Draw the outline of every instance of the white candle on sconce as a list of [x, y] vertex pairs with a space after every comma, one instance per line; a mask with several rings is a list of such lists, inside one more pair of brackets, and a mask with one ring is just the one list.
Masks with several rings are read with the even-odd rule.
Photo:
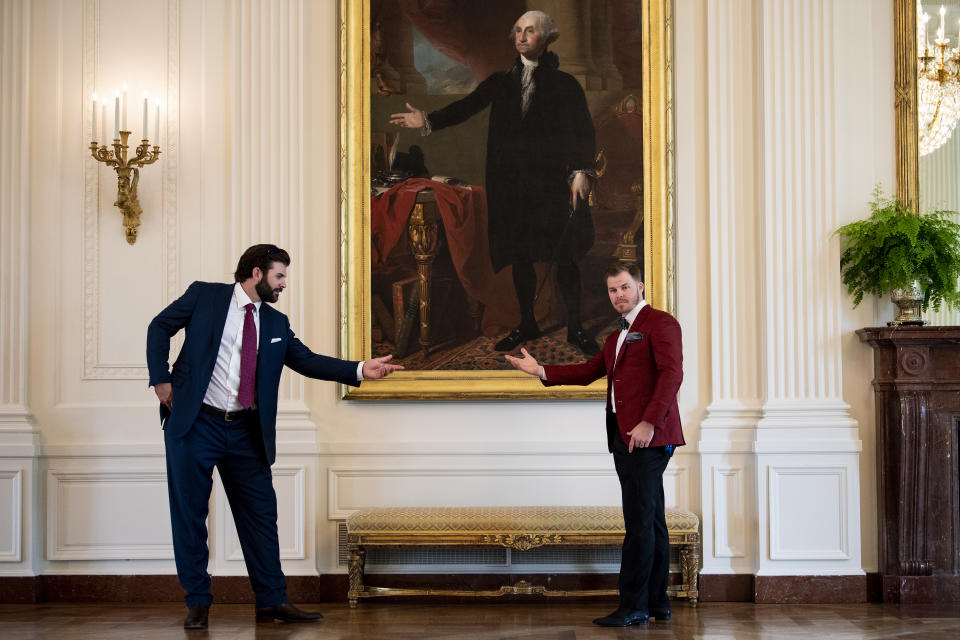
[[[106, 139], [107, 132], [106, 125], [107, 121], [106, 116], [106, 99], [101, 101], [101, 130], [102, 134]], [[104, 140], [105, 144], [108, 141]]]
[[159, 146], [160, 137], [159, 136], [159, 115], [160, 111], [159, 107], [159, 103], [156, 104], [155, 119], [155, 138], [154, 145]]
[[120, 105], [119, 90], [115, 90], [115, 102], [114, 125], [114, 140], [119, 140], [119, 130], [120, 122], [119, 118], [120, 110]]
[[940, 18], [940, 27], [937, 32], [938, 40], [943, 40], [945, 36], [945, 15], [946, 11], [945, 6], [941, 5], [939, 12]]
[[122, 99], [121, 108], [122, 120], [121, 129], [127, 132], [127, 96], [128, 88], [125, 82], [122, 86]]
[[98, 140], [97, 133], [97, 112], [96, 114], [97, 99], [96, 92], [93, 92], [91, 100], [92, 100], [91, 131], [91, 139], [94, 143]]
[[148, 139], [148, 95], [147, 91], [144, 91], [143, 112], [143, 122], [142, 131], [143, 139]]

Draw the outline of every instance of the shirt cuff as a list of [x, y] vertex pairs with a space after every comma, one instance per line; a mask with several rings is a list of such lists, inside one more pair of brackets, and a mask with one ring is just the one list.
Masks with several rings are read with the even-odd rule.
[[592, 180], [596, 180], [597, 178], [596, 172], [594, 170], [584, 169], [579, 169], [577, 170], [573, 170], [568, 177], [568, 184], [572, 184], [574, 179], [577, 174], [586, 174]]
[[362, 382], [365, 379], [363, 375], [362, 371], [365, 361], [359, 361], [357, 368], [356, 377], [358, 382]]
[[423, 116], [424, 124], [421, 128], [420, 132], [423, 137], [430, 135], [432, 132], [432, 126], [426, 113], [422, 111], [421, 112]]
[[540, 372], [539, 377], [542, 381], [547, 381], [547, 378], [545, 373], [545, 369], [541, 364], [540, 368]]

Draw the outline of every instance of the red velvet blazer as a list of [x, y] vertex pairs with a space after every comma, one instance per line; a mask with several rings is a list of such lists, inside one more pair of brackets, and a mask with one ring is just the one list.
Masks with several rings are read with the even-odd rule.
[[607, 405], [609, 409], [611, 389], [615, 390], [616, 414], [620, 433], [625, 443], [629, 443], [629, 437], [625, 435], [643, 420], [655, 426], [654, 436], [650, 446], [685, 445], [678, 410], [677, 395], [682, 379], [682, 346], [680, 324], [669, 314], [645, 304], [634, 321], [618, 357], [615, 362], [615, 352], [620, 331], [615, 331], [608, 336], [602, 351], [583, 364], [560, 366], [544, 366], [546, 380], [542, 383], [548, 386], [563, 384], [587, 385], [603, 376], [607, 378]]

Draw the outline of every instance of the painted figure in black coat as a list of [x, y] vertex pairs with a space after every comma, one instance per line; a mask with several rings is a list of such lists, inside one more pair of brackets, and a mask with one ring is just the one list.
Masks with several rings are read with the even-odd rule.
[[542, 335], [533, 314], [537, 287], [534, 262], [554, 262], [567, 314], [568, 341], [589, 355], [600, 352], [596, 341], [584, 331], [580, 319], [581, 288], [579, 263], [593, 244], [593, 226], [587, 201], [593, 176], [595, 148], [594, 128], [582, 88], [572, 76], [559, 70], [559, 58], [546, 47], [559, 36], [552, 19], [544, 12], [530, 11], [521, 16], [514, 26], [513, 37], [519, 56], [511, 69], [486, 77], [470, 95], [428, 115], [407, 103], [408, 112], [392, 114], [391, 123], [410, 128], [420, 128], [424, 134], [461, 123], [490, 106], [486, 169], [489, 218], [488, 237], [494, 271], [510, 266], [521, 313], [521, 323], [495, 345], [496, 350], [511, 351], [524, 342]]

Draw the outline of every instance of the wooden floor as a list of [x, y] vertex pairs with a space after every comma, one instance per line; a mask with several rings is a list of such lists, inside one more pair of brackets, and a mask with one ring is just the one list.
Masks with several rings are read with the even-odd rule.
[[363, 603], [353, 611], [344, 604], [329, 604], [313, 607], [325, 613], [325, 619], [315, 624], [255, 623], [251, 605], [215, 605], [211, 611], [209, 631], [186, 631], [181, 628], [186, 607], [172, 604], [141, 605], [83, 604], [0, 605], [0, 639], [21, 640], [36, 638], [97, 640], [191, 638], [314, 640], [318, 639], [402, 639], [431, 640], [435, 638], [534, 640], [568, 640], [594, 638], [698, 638], [747, 640], [756, 638], [835, 639], [913, 638], [928, 640], [960, 638], [960, 605], [900, 607], [876, 604], [848, 605], [759, 605], [740, 603], [707, 603], [693, 609], [684, 604], [674, 604], [672, 621], [653, 621], [646, 627], [607, 629], [592, 626], [592, 618], [608, 613], [609, 603], [575, 601], [565, 602], [455, 604]]

